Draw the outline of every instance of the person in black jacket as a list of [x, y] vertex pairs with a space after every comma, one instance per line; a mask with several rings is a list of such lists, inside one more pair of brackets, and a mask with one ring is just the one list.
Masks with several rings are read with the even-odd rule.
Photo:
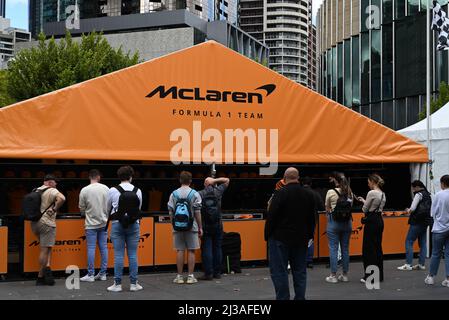
[[[404, 271], [419, 270], [425, 270], [425, 261], [427, 248], [426, 247], [426, 234], [428, 226], [432, 226], [431, 209], [432, 201], [431, 196], [422, 182], [418, 180], [412, 182], [411, 187], [414, 194], [412, 205], [407, 211], [410, 215], [408, 222], [410, 226], [405, 242], [406, 250], [406, 263], [402, 266], [398, 267], [398, 270]], [[420, 251], [418, 264], [412, 267], [413, 257], [413, 245], [416, 240], [418, 240]]]
[[[312, 191], [314, 196], [316, 210], [315, 215], [315, 221], [317, 222], [319, 217], [318, 214], [321, 211], [325, 211], [325, 207], [323, 198], [321, 198], [321, 196], [317, 191], [312, 188], [312, 178], [308, 177], [306, 177], [302, 179], [302, 183], [304, 187], [304, 188], [308, 189]], [[313, 268], [314, 245], [313, 238], [309, 241], [308, 245], [307, 258], [307, 268]]]
[[315, 227], [315, 202], [313, 193], [299, 184], [299, 173], [297, 169], [293, 168], [288, 168], [285, 173], [285, 180], [286, 186], [276, 192], [273, 196], [268, 212], [265, 227], [265, 240], [268, 241], [269, 255], [269, 264], [271, 276], [275, 289], [277, 300], [289, 300], [290, 298], [288, 275], [287, 267], [289, 262], [292, 270], [295, 294], [295, 300], [305, 300], [306, 282], [307, 277], [306, 264], [307, 245], [310, 239], [312, 239]]

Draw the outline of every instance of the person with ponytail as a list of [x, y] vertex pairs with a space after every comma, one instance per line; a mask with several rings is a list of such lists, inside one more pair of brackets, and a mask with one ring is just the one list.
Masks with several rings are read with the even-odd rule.
[[[412, 182], [411, 186], [414, 196], [411, 206], [407, 211], [410, 215], [408, 222], [410, 226], [405, 242], [406, 252], [406, 263], [402, 266], [398, 267], [397, 269], [402, 271], [421, 270], [425, 270], [425, 262], [427, 249], [426, 244], [426, 234], [428, 226], [432, 225], [431, 210], [432, 201], [431, 196], [422, 182], [418, 180]], [[418, 264], [412, 267], [413, 257], [413, 245], [416, 240], [418, 240], [420, 251]]]
[[[327, 234], [329, 246], [330, 262], [331, 273], [325, 280], [330, 283], [344, 282], [348, 282], [349, 260], [349, 244], [352, 231], [352, 222], [351, 209], [353, 201], [353, 195], [346, 177], [342, 174], [335, 174], [332, 180], [336, 188], [328, 190], [325, 201], [327, 216]], [[338, 265], [338, 252], [339, 246], [341, 247], [342, 265], [342, 273], [337, 277]], [[348, 214], [345, 219], [339, 218], [340, 212], [336, 211], [348, 210]]]
[[386, 198], [382, 188], [384, 184], [384, 180], [377, 174], [373, 174], [368, 177], [368, 187], [372, 190], [367, 193], [366, 201], [363, 197], [359, 197], [356, 199], [364, 204], [362, 210], [365, 215], [362, 219], [364, 226], [362, 253], [364, 269], [364, 275], [360, 282], [365, 283], [369, 275], [371, 274], [367, 273], [367, 268], [371, 266], [377, 266], [379, 269], [379, 280], [383, 281], [384, 276], [383, 271], [383, 261], [382, 240], [382, 236], [384, 228], [384, 224], [382, 216], [382, 212], [386, 202]]

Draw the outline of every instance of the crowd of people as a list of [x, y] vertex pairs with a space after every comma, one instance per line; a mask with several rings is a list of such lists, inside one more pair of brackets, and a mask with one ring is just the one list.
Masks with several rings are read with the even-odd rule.
[[[114, 283], [106, 289], [112, 292], [123, 291], [122, 284], [124, 257], [126, 248], [129, 265], [130, 291], [139, 291], [144, 289], [138, 281], [138, 263], [137, 252], [140, 235], [142, 196], [141, 190], [132, 184], [134, 170], [129, 165], [118, 169], [117, 174], [121, 184], [111, 188], [101, 183], [101, 173], [94, 169], [89, 172], [90, 184], [81, 190], [79, 198], [79, 209], [85, 217], [85, 230], [87, 245], [87, 274], [80, 279], [82, 282], [107, 281], [108, 253], [107, 243], [109, 222], [111, 224], [111, 231], [110, 235], [114, 251]], [[216, 178], [208, 177], [204, 182], [204, 190], [198, 191], [191, 188], [192, 176], [190, 172], [182, 171], [180, 175], [180, 187], [171, 194], [167, 205], [171, 222], [173, 226], [173, 247], [177, 252], [177, 274], [173, 282], [177, 284], [192, 284], [198, 281], [193, 274], [195, 263], [195, 250], [200, 249], [200, 237], [204, 274], [198, 279], [205, 280], [219, 279], [221, 275], [223, 226], [221, 216], [221, 199], [230, 182], [229, 178]], [[36, 285], [54, 285], [55, 283], [51, 270], [51, 254], [56, 238], [56, 213], [65, 201], [64, 195], [57, 190], [57, 179], [52, 174], [44, 177], [44, 184], [32, 192], [40, 195], [39, 208], [40, 216], [30, 224], [34, 233], [39, 239], [41, 249], [39, 260], [41, 268]], [[97, 245], [100, 251], [101, 263], [99, 272], [95, 275], [95, 253]], [[185, 250], [188, 256], [187, 263], [188, 274], [185, 279], [183, 275]]]
[[[349, 281], [349, 250], [352, 231], [352, 208], [355, 200], [363, 204], [362, 210], [364, 215], [361, 221], [363, 225], [363, 235], [362, 256], [364, 273], [359, 282], [366, 283], [375, 270], [378, 270], [378, 282], [384, 281], [382, 238], [384, 227], [382, 214], [387, 198], [383, 190], [384, 180], [377, 174], [368, 175], [367, 183], [370, 190], [365, 198], [354, 194], [344, 173], [335, 172], [329, 176], [329, 182], [334, 185], [327, 193], [324, 201], [310, 187], [310, 179], [305, 177], [301, 186], [298, 169], [290, 168], [285, 171], [284, 178], [276, 184], [275, 192], [268, 202], [268, 211], [265, 232], [265, 238], [268, 243], [270, 272], [277, 299], [282, 300], [290, 299], [288, 269], [291, 268], [295, 294], [294, 299], [305, 300], [307, 272], [307, 253], [313, 240], [317, 213], [324, 202], [327, 219], [326, 233], [328, 238], [330, 265], [330, 275], [324, 280], [332, 284]], [[429, 285], [434, 284], [441, 258], [444, 252], [446, 276], [441, 285], [449, 287], [449, 175], [444, 175], [440, 180], [442, 190], [432, 197], [422, 182], [418, 180], [411, 182], [411, 189], [414, 195], [412, 205], [406, 210], [410, 215], [408, 222], [410, 226], [405, 242], [406, 254], [406, 264], [397, 268], [404, 271], [415, 270], [425, 270], [426, 244], [426, 234], [429, 227], [432, 233], [432, 253], [429, 273], [424, 282]], [[412, 267], [413, 253], [413, 243], [419, 241], [420, 250], [418, 264]], [[338, 274], [340, 264], [342, 271]]]
[[[318, 212], [325, 211], [327, 218], [326, 232], [329, 244], [330, 274], [323, 280], [332, 284], [349, 281], [349, 250], [352, 231], [352, 209], [355, 202], [362, 203], [363, 244], [362, 249], [363, 266], [365, 271], [360, 280], [364, 284], [372, 273], [373, 267], [377, 268], [380, 282], [384, 280], [382, 241], [384, 226], [382, 214], [387, 198], [383, 190], [384, 180], [377, 174], [368, 175], [367, 183], [370, 190], [364, 198], [355, 194], [351, 188], [348, 180], [343, 173], [335, 172], [330, 175], [329, 181], [333, 186], [328, 191], [324, 200], [312, 187], [312, 179], [308, 177], [301, 178], [297, 169], [288, 167], [283, 178], [276, 184], [274, 193], [268, 202], [265, 230], [265, 239], [268, 244], [268, 256], [270, 272], [277, 299], [290, 299], [288, 268], [293, 276], [295, 299], [305, 299], [308, 266], [313, 267], [313, 241]], [[101, 183], [101, 173], [94, 169], [89, 172], [90, 184], [81, 190], [79, 198], [79, 207], [85, 218], [85, 231], [87, 243], [87, 274], [79, 280], [86, 282], [107, 281], [108, 253], [107, 245], [108, 227], [111, 222], [111, 236], [114, 252], [114, 283], [106, 289], [112, 292], [122, 292], [123, 262], [126, 247], [129, 264], [130, 292], [144, 289], [138, 281], [138, 266], [137, 251], [140, 235], [142, 192], [132, 184], [134, 170], [129, 166], [125, 166], [116, 171], [121, 184], [111, 188]], [[180, 187], [171, 193], [167, 205], [173, 232], [173, 247], [176, 252], [177, 275], [172, 282], [179, 284], [193, 284], [200, 280], [220, 279], [222, 268], [222, 253], [223, 225], [221, 217], [221, 203], [223, 195], [231, 182], [228, 178], [205, 178], [203, 190], [197, 191], [191, 188], [192, 176], [190, 172], [182, 171], [179, 178]], [[409, 210], [409, 230], [405, 240], [406, 264], [397, 268], [402, 271], [425, 270], [426, 244], [426, 234], [429, 227], [432, 233], [432, 254], [429, 273], [425, 280], [425, 284], [434, 285], [441, 257], [444, 253], [447, 276], [442, 284], [449, 287], [449, 174], [440, 179], [442, 190], [432, 197], [421, 181], [413, 181], [411, 187], [414, 197]], [[51, 175], [46, 175], [43, 185], [32, 192], [40, 195], [39, 219], [33, 221], [30, 226], [40, 242], [39, 262], [41, 267], [36, 285], [55, 285], [51, 270], [51, 254], [56, 238], [56, 215], [66, 198], [57, 189], [57, 179]], [[197, 279], [194, 275], [195, 251], [201, 248], [203, 275]], [[413, 266], [413, 244], [417, 239], [420, 247], [419, 262]], [[100, 271], [95, 275], [95, 252], [98, 245], [101, 257]], [[187, 276], [183, 276], [185, 252], [187, 252]]]

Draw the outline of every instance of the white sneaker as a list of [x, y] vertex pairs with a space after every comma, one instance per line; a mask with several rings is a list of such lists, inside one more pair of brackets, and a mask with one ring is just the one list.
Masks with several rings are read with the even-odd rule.
[[397, 267], [398, 270], [405, 271], [410, 271], [414, 269], [410, 266], [412, 265], [406, 264], [403, 265], [399, 267]]
[[413, 270], [426, 270], [426, 269], [425, 265], [422, 265], [418, 264], [414, 266], [413, 265]]
[[114, 284], [106, 289], [109, 291], [112, 292], [120, 292], [122, 291], [122, 287], [121, 284], [117, 285], [114, 281]]
[[93, 276], [91, 276], [87, 274], [87, 275], [81, 278], [80, 277], [80, 281], [85, 282], [93, 282], [95, 281], [95, 277]]
[[198, 282], [198, 280], [194, 277], [193, 273], [192, 275], [189, 275], [186, 282], [188, 284], [193, 284]]
[[331, 275], [327, 277], [326, 278], [326, 282], [331, 283], [338, 283], [338, 280], [336, 276]]
[[143, 290], [143, 287], [138, 283], [134, 284], [131, 284], [130, 287], [130, 291], [134, 291], [132, 292]]
[[349, 282], [349, 278], [346, 276], [342, 274], [341, 273], [338, 277], [338, 281], [345, 282]]
[[432, 276], [428, 275], [425, 279], [424, 282], [429, 285], [434, 285], [434, 278]]
[[366, 281], [363, 277], [362, 279], [361, 277], [360, 282], [365, 284], [366, 282]]
[[442, 283], [442, 286], [449, 287], [449, 280], [445, 279]]
[[107, 278], [106, 274], [102, 274], [98, 273], [94, 278], [96, 280], [106, 281], [107, 279]]
[[184, 281], [183, 276], [178, 274], [174, 280], [173, 279], [173, 283], [180, 284], [184, 284]]

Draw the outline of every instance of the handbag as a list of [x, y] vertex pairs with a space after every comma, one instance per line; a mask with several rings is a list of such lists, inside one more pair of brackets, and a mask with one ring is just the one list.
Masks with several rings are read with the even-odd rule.
[[366, 214], [374, 213], [378, 213], [384, 197], [384, 193], [382, 193], [382, 195], [381, 200], [378, 207], [375, 211], [371, 212], [365, 213], [364, 217], [362, 217], [361, 222], [362, 224], [366, 224], [368, 221], [368, 215]]

